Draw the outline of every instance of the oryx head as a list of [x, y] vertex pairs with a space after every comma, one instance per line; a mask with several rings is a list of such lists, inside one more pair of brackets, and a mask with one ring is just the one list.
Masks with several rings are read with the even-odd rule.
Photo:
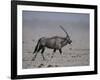
[[66, 34], [66, 39], [70, 45], [72, 43], [72, 39], [71, 41], [70, 37], [65, 29], [60, 25], [60, 27]]

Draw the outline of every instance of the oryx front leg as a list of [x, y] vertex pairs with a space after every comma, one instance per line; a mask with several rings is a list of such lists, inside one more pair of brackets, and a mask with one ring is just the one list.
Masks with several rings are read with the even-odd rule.
[[60, 48], [59, 50], [60, 54], [62, 54], [62, 50]]
[[55, 50], [54, 48], [51, 58], [53, 58], [55, 51], [56, 53], [56, 48]]

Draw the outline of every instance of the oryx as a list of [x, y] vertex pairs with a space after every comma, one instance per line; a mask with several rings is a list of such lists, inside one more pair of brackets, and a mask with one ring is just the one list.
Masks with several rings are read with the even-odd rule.
[[[43, 37], [39, 39], [34, 51], [33, 54], [35, 53], [34, 58], [31, 60], [35, 60], [36, 57], [38, 52], [41, 50], [41, 55], [42, 53], [43, 60], [45, 60], [45, 58], [43, 54], [45, 50], [45, 48], [53, 49], [53, 54], [57, 51], [55, 50], [59, 50], [60, 54], [62, 54], [62, 47], [63, 47], [68, 44], [71, 44], [72, 42], [72, 41], [69, 36], [66, 30], [60, 25], [60, 27], [66, 34], [66, 36], [65, 37], [55, 36], [49, 38]], [[53, 57], [53, 56], [52, 55], [52, 57]]]

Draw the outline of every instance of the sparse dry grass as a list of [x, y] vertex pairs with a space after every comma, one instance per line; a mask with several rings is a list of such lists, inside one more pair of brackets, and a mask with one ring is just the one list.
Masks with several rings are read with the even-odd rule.
[[82, 50], [84, 49], [80, 50], [82, 49], [76, 49], [78, 50], [72, 49], [74, 50], [65, 50], [67, 51], [64, 50], [62, 55], [61, 56], [59, 52], [57, 52], [55, 53], [53, 58], [51, 59], [52, 54], [52, 50], [50, 51], [46, 51], [45, 50], [44, 55], [46, 59], [45, 61], [44, 61], [40, 53], [39, 52], [35, 60], [36, 61], [32, 61], [32, 59], [34, 55], [30, 51], [26, 53], [23, 53], [23, 59], [22, 64], [23, 62], [23, 67], [24, 69], [35, 68], [45, 68], [49, 67], [47, 68], [52, 67], [67, 67], [71, 66], [69, 67], [74, 66], [82, 66], [89, 65], [89, 50], [88, 49], [84, 50], [86, 49]]

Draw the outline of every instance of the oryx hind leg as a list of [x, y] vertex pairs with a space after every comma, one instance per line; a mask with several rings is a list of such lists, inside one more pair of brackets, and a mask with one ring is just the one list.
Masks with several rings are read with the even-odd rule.
[[37, 54], [37, 52], [36, 52], [32, 60], [33, 62], [36, 58]]
[[42, 46], [40, 45], [37, 51], [38, 53], [42, 48]]
[[44, 53], [45, 49], [46, 48], [42, 48], [41, 54], [43, 58], [43, 60], [46, 60], [43, 53]]
[[32, 60], [33, 62], [36, 58], [37, 54], [42, 48], [40, 45], [38, 49], [37, 50], [37, 51], [34, 56]]

